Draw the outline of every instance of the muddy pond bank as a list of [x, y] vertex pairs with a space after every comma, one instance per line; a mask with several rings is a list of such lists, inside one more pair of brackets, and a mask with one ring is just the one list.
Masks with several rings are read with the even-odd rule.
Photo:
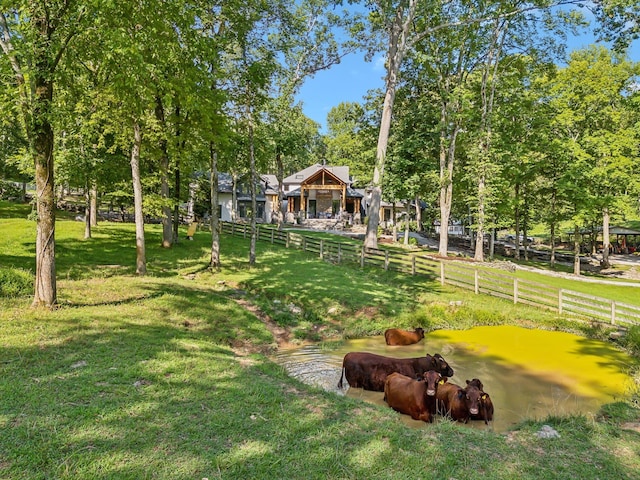
[[[382, 336], [348, 340], [334, 350], [323, 349], [316, 345], [279, 351], [275, 358], [291, 375], [305, 383], [344, 395], [337, 387], [344, 355], [352, 351], [364, 351], [394, 357], [416, 357], [440, 352], [456, 372], [450, 381], [464, 387], [466, 379], [481, 378], [485, 391], [490, 394], [495, 406], [495, 418], [492, 426], [486, 427], [483, 422], [470, 422], [473, 428], [490, 428], [500, 433], [527, 419], [543, 419], [550, 415], [562, 416], [572, 414], [595, 415], [602, 405], [628, 397], [633, 384], [628, 372], [634, 364], [634, 359], [605, 342], [590, 339], [567, 333], [529, 329], [513, 326], [495, 326], [491, 327], [477, 327], [467, 330], [439, 330], [427, 334], [424, 340], [415, 345], [398, 347], [387, 346]], [[349, 388], [345, 395], [386, 406], [381, 392], [371, 392], [356, 388]], [[424, 427], [423, 422], [418, 422], [405, 415], [399, 415], [400, 420], [412, 426]]]

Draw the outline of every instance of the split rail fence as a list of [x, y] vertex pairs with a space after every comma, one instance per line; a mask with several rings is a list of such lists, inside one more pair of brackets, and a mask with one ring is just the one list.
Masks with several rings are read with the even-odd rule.
[[[414, 275], [438, 278], [442, 285], [446, 284], [473, 291], [477, 294], [486, 294], [512, 301], [515, 304], [521, 303], [558, 312], [560, 314], [573, 315], [615, 325], [627, 326], [640, 324], [640, 307], [607, 299], [517, 278], [507, 274], [465, 265], [458, 262], [435, 259], [421, 253], [408, 253], [366, 248], [361, 244], [328, 240], [285, 230], [281, 231], [271, 226], [259, 225], [256, 232], [258, 240], [310, 252], [326, 262], [358, 264], [361, 268], [367, 266]], [[221, 228], [224, 233], [251, 238], [250, 225], [221, 222]]]

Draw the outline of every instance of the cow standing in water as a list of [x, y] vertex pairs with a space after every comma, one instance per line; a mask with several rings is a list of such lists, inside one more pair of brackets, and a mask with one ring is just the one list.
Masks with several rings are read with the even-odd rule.
[[391, 408], [401, 413], [409, 415], [415, 420], [421, 420], [427, 422], [433, 422], [433, 415], [436, 411], [436, 392], [440, 384], [446, 382], [446, 377], [442, 377], [440, 373], [430, 370], [423, 375], [421, 380], [416, 380], [398, 373], [394, 373], [388, 376], [386, 381], [384, 391], [384, 399]]
[[481, 392], [480, 401], [480, 405], [478, 414], [472, 414], [470, 418], [473, 420], [483, 420], [488, 426], [488, 422], [493, 420], [494, 408], [492, 401], [489, 395], [484, 391], [484, 387], [482, 383], [478, 378], [475, 378], [471, 380], [466, 380], [466, 384], [469, 386], [474, 386], [478, 388]]
[[392, 358], [365, 352], [350, 352], [343, 358], [342, 374], [337, 388], [342, 389], [345, 377], [351, 387], [374, 391], [383, 391], [386, 379], [391, 374], [396, 372], [415, 379], [421, 378], [424, 373], [430, 370], [434, 370], [443, 376], [450, 377], [454, 374], [453, 370], [439, 353], [432, 356], [428, 354], [424, 357], [412, 358]]
[[404, 330], [396, 329], [390, 329], [386, 330], [384, 334], [386, 343], [387, 345], [396, 346], [411, 345], [417, 343], [424, 338], [424, 330], [420, 327], [416, 327], [413, 332]]
[[441, 383], [436, 393], [436, 402], [437, 412], [454, 420], [467, 423], [469, 419], [480, 414], [480, 399], [483, 393], [477, 386], [468, 383], [465, 389], [453, 383]]

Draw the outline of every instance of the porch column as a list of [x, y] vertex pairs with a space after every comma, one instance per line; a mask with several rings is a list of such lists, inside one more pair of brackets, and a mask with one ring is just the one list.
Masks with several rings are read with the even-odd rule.
[[307, 217], [306, 207], [305, 192], [305, 188], [301, 186], [300, 208], [302, 212], [304, 212], [305, 216], [305, 220]]
[[342, 195], [341, 210], [344, 212], [346, 212], [346, 196], [347, 198], [346, 191], [346, 184], [344, 184], [343, 187], [342, 191]]

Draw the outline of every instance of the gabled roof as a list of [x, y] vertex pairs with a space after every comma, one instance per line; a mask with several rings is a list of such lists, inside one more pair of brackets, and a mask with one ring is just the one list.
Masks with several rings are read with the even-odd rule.
[[324, 169], [331, 173], [344, 183], [350, 186], [351, 182], [349, 175], [349, 166], [328, 166], [317, 163], [298, 172], [284, 179], [282, 184], [300, 184], [320, 170]]
[[[228, 173], [220, 172], [218, 174], [218, 193], [232, 193], [233, 181], [232, 175]], [[241, 187], [245, 184], [244, 179], [237, 179], [237, 191], [236, 193], [238, 200], [243, 200], [250, 199], [252, 195], [247, 191], [242, 191]], [[263, 182], [257, 182], [256, 199], [259, 201], [265, 201], [265, 187]], [[211, 174], [207, 174], [208, 178]]]

